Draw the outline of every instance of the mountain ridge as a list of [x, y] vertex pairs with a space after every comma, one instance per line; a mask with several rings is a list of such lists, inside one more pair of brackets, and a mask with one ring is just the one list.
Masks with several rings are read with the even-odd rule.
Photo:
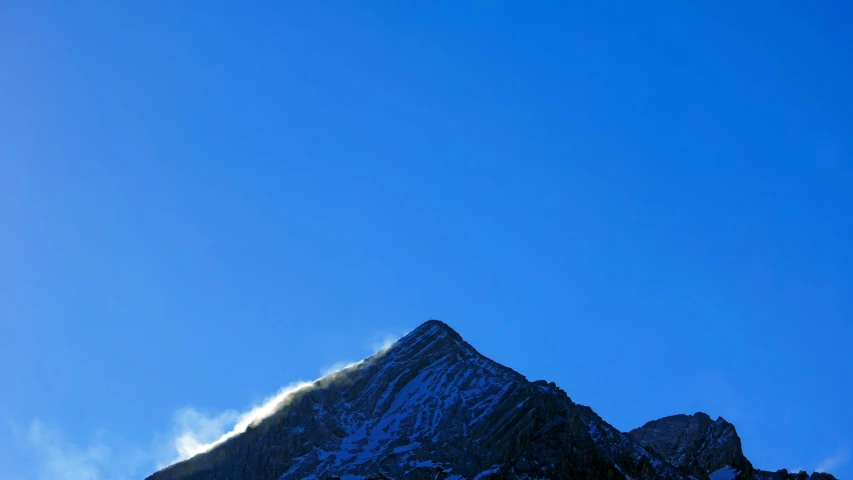
[[720, 418], [714, 422], [707, 414], [677, 415], [654, 420], [629, 432], [619, 432], [588, 407], [574, 403], [556, 384], [542, 380], [532, 382], [514, 370], [482, 355], [451, 327], [440, 320], [429, 320], [396, 342], [376, 354], [294, 392], [278, 405], [274, 413], [210, 450], [156, 472], [147, 480], [254, 480], [348, 478], [429, 479], [566, 479], [779, 480], [831, 480], [832, 475], [817, 473], [809, 475], [756, 471], [743, 454], [734, 426]]

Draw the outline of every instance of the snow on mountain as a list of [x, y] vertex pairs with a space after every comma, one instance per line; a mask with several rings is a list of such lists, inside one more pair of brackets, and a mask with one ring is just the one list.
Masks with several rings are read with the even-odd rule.
[[710, 480], [734, 480], [737, 476], [739, 472], [730, 466], [727, 466], [713, 472], [710, 476]]
[[155, 473], [147, 480], [262, 480], [293, 479], [537, 479], [672, 479], [719, 480], [749, 479], [786, 480], [795, 478], [755, 471], [740, 451], [740, 441], [731, 425], [721, 419], [713, 423], [707, 415], [667, 417], [628, 433], [619, 432], [587, 407], [576, 404], [555, 384], [543, 381], [529, 382], [524, 376], [479, 354], [453, 328], [432, 319], [380, 353], [325, 377], [304, 388], [295, 390], [265, 417], [206, 452]]

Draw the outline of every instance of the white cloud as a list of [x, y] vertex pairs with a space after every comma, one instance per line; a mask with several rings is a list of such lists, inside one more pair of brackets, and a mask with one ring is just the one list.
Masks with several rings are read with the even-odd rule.
[[[63, 440], [58, 430], [49, 428], [38, 419], [34, 420], [24, 436], [37, 458], [38, 480], [127, 480], [143, 477], [158, 469], [207, 451], [235, 436], [246, 431], [248, 427], [271, 415], [287, 404], [295, 392], [312, 387], [313, 382], [295, 382], [283, 388], [257, 405], [242, 413], [235, 410], [227, 410], [213, 414], [201, 412], [190, 407], [180, 409], [174, 416], [170, 435], [156, 435], [149, 448], [145, 449], [127, 445], [114, 439], [107, 440], [108, 434], [102, 430], [88, 446], [82, 447]], [[399, 337], [387, 334], [375, 336], [370, 348], [374, 354], [385, 350], [396, 342]], [[320, 372], [324, 377], [362, 362], [338, 362]]]
[[342, 362], [337, 362], [329, 366], [324, 368], [320, 370], [321, 378], [325, 377], [339, 371], [356, 365], [362, 362], [352, 362], [340, 361]]
[[106, 471], [110, 458], [110, 450], [107, 445], [97, 442], [84, 448], [80, 448], [63, 440], [58, 431], [47, 427], [41, 420], [35, 419], [31, 424], [25, 435], [26, 439], [32, 447], [37, 458], [37, 478], [44, 480], [100, 480], [105, 478]]
[[408, 333], [408, 331], [401, 336], [391, 334], [387, 334], [377, 335], [375, 340], [371, 344], [371, 349], [374, 354], [385, 350], [391, 346]]
[[845, 448], [839, 450], [834, 454], [822, 460], [816, 468], [815, 472], [822, 472], [831, 473], [836, 470], [845, 463], [846, 463], [850, 456], [850, 451]]
[[[191, 408], [182, 409], [176, 416], [176, 434], [174, 438], [174, 445], [177, 456], [171, 463], [186, 459], [209, 450], [229, 439], [246, 431], [249, 426], [269, 416], [286, 404], [295, 392], [312, 386], [314, 382], [296, 382], [282, 388], [279, 392], [265, 400], [259, 405], [242, 414], [232, 410], [212, 415], [206, 415]], [[390, 334], [383, 334], [375, 336], [370, 348], [374, 354], [384, 351], [396, 342], [401, 337]], [[337, 362], [321, 371], [321, 377], [325, 377], [343, 369], [359, 364], [364, 360], [357, 362]]]
[[191, 408], [183, 408], [175, 414], [175, 430], [174, 447], [178, 455], [177, 460], [189, 458], [204, 451], [206, 445], [215, 442], [235, 426], [240, 416], [239, 412], [228, 410], [215, 415], [206, 415]]
[[148, 449], [132, 447], [109, 437], [106, 432], [100, 432], [88, 446], [83, 447], [64, 440], [58, 429], [50, 428], [39, 419], [34, 420], [26, 432], [17, 432], [13, 425], [13, 433], [22, 440], [34, 456], [37, 480], [124, 480], [137, 479], [169, 465], [209, 450], [230, 438], [242, 433], [250, 426], [270, 415], [286, 404], [292, 393], [313, 385], [307, 381], [289, 385], [256, 406], [243, 413], [229, 410], [214, 414], [206, 414], [191, 408], [184, 408], [175, 413], [171, 436], [157, 436]]
[[[369, 350], [370, 354], [373, 355], [382, 352], [394, 344], [408, 332], [407, 332], [400, 336], [387, 333], [374, 335], [372, 341], [368, 342]], [[357, 365], [365, 361], [365, 359], [359, 361], [353, 362], [342, 361], [336, 362], [320, 370], [321, 378], [325, 377], [337, 372]]]
[[[34, 419], [26, 429], [13, 424], [12, 430], [22, 453], [26, 452], [25, 458], [32, 460], [32, 465], [22, 461], [18, 466], [22, 471], [29, 470], [19, 478], [43, 480], [137, 480], [151, 473], [154, 463], [153, 449], [147, 450], [129, 444], [103, 430], [98, 430], [85, 446], [81, 446], [66, 439], [58, 429], [48, 425], [40, 419]], [[11, 472], [4, 472], [5, 475], [15, 478]]]
[[[175, 435], [173, 441], [177, 457], [167, 464], [187, 459], [197, 454], [205, 452], [233, 437], [246, 431], [248, 427], [271, 415], [286, 404], [293, 393], [311, 386], [313, 382], [296, 382], [283, 388], [276, 394], [266, 399], [260, 404], [241, 414], [231, 409], [217, 414], [207, 415], [190, 408], [185, 408], [176, 413], [175, 424]], [[159, 469], [167, 465], [159, 465]]]

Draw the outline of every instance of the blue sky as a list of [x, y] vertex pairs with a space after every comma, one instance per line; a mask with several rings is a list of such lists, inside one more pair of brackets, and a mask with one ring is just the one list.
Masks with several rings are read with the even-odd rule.
[[12, 2], [0, 6], [0, 395], [0, 471], [4, 479], [140, 479], [177, 455], [176, 442], [216, 438], [248, 410], [289, 384], [315, 378], [332, 365], [360, 358], [431, 317], [444, 319], [481, 352], [533, 379], [549, 379], [624, 431], [664, 415], [702, 411], [735, 422], [752, 463], [763, 469], [826, 467], [842, 478], [853, 477], [853, 327], [853, 88], [853, 9], [848, 2], [609, 2], [607, 6], [560, 2], [268, 2], [248, 6], [235, 2]]

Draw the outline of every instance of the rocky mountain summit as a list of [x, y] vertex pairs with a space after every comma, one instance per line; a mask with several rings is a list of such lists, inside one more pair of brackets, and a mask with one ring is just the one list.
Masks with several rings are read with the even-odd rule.
[[744, 457], [735, 427], [721, 418], [715, 421], [705, 414], [667, 416], [624, 434], [610, 425], [589, 408], [575, 403], [557, 385], [542, 380], [531, 382], [518, 373], [483, 356], [445, 323], [431, 319], [384, 351], [297, 390], [279, 404], [276, 412], [208, 451], [152, 474], [147, 480], [224, 480], [353, 479], [420, 480], [552, 479], [779, 480], [832, 480], [833, 475], [759, 471]]
[[641, 427], [629, 432], [633, 439], [640, 443], [644, 448], [665, 458], [684, 475], [689, 475], [696, 470], [713, 471], [721, 466], [727, 466], [742, 472], [750, 470], [750, 464], [743, 454], [740, 440], [733, 425], [720, 418], [714, 421], [706, 414], [698, 413], [692, 416], [684, 415], [676, 415], [649, 422]]

